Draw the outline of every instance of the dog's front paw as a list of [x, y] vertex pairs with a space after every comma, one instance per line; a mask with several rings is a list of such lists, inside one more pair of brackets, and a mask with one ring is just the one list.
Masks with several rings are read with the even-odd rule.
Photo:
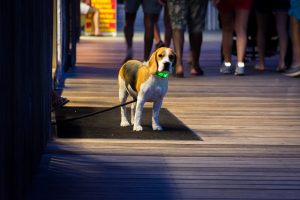
[[127, 121], [122, 121], [120, 124], [121, 127], [125, 127], [130, 126], [130, 123]]
[[143, 127], [139, 125], [134, 125], [133, 130], [134, 131], [142, 131], [143, 129]]
[[159, 125], [152, 125], [153, 130], [156, 131], [162, 131], [164, 129]]

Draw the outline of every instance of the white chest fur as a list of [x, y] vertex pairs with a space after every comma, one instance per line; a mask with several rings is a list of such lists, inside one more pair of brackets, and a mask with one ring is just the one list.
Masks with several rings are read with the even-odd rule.
[[162, 99], [166, 94], [168, 90], [168, 79], [166, 78], [162, 78], [155, 75], [151, 75], [148, 80], [144, 82], [141, 86], [140, 90], [139, 95], [143, 96], [144, 101], [146, 102], [150, 102], [155, 101], [159, 99]]

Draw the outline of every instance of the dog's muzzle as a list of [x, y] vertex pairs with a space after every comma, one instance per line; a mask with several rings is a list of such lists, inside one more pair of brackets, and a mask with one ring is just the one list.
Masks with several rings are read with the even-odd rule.
[[166, 62], [165, 64], [164, 62], [164, 66], [163, 71], [170, 71], [171, 63], [170, 62]]

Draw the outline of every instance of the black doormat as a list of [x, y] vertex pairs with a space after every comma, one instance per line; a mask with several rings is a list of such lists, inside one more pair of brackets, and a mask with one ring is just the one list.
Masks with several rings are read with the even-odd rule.
[[[201, 138], [194, 133], [180, 121], [170, 112], [166, 109], [162, 108], [160, 112], [159, 119], [160, 123], [164, 130], [162, 131], [153, 131], [151, 126], [152, 108], [145, 108], [143, 112], [143, 118], [142, 120], [143, 132], [136, 132], [132, 130], [132, 126], [128, 127], [120, 127], [120, 108], [85, 118], [72, 121], [60, 121], [62, 120], [72, 118], [106, 109], [105, 107], [63, 107], [55, 112], [57, 124], [57, 137], [62, 138], [95, 138], [118, 139], [129, 139], [174, 140], [201, 140]], [[128, 113], [130, 114], [130, 108], [127, 108]]]

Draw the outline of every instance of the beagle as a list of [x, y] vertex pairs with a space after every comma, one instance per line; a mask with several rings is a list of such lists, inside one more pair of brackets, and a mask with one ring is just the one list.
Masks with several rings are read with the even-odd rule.
[[[139, 61], [135, 60], [129, 60], [123, 65], [119, 71], [118, 81], [119, 85], [119, 99], [122, 104], [126, 102], [128, 95], [132, 96], [137, 101], [131, 105], [131, 122], [134, 131], [143, 131], [141, 124], [142, 113], [145, 102], [153, 102], [153, 107], [152, 126], [153, 130], [163, 130], [158, 121], [159, 113], [163, 100], [163, 99], [167, 92], [168, 88], [168, 75], [172, 73], [172, 68], [173, 64], [175, 65], [176, 56], [172, 49], [163, 47], [158, 49], [153, 53], [148, 61], [143, 63]], [[125, 127], [130, 125], [127, 117], [126, 106], [121, 106], [121, 126]]]

